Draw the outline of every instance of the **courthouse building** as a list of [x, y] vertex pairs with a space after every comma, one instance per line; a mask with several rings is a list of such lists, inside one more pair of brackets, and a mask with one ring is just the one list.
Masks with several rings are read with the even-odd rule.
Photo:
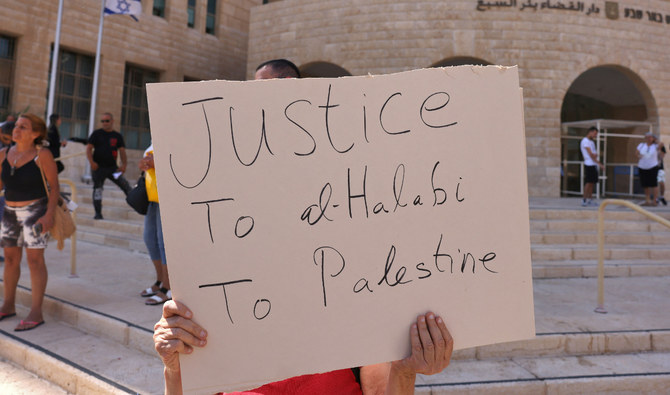
[[[600, 191], [612, 195], [630, 196], [638, 193], [635, 147], [648, 129], [666, 139], [670, 114], [670, 2], [659, 0], [638, 1], [428, 0], [399, 1], [385, 0], [143, 0], [143, 13], [137, 22], [124, 15], [106, 16], [96, 118], [102, 110], [117, 115], [117, 126], [133, 149], [144, 149], [150, 139], [143, 83], [149, 82], [185, 81], [205, 79], [242, 79], [252, 77], [255, 66], [266, 59], [284, 57], [293, 60], [307, 77], [325, 77], [390, 73], [426, 67], [472, 64], [518, 65], [524, 96], [525, 125], [529, 191], [532, 196], [578, 196], [581, 186], [581, 157], [577, 146], [586, 129], [593, 124], [600, 128], [599, 152], [607, 170], [601, 176]], [[45, 112], [51, 47], [55, 34], [57, 1], [26, 0], [21, 2], [6, 2], [0, 18], [0, 110]], [[87, 129], [99, 11], [92, 0], [67, 0], [63, 18], [56, 110], [63, 116], [65, 136], [84, 137]]]

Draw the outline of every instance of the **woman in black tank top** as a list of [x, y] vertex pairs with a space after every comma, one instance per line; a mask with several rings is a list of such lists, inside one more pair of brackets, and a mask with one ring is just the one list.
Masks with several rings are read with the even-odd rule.
[[[15, 331], [29, 330], [43, 324], [42, 307], [47, 281], [47, 272], [44, 255], [48, 235], [46, 233], [53, 227], [53, 217], [59, 197], [59, 189], [56, 164], [49, 149], [41, 149], [43, 140], [47, 137], [46, 125], [42, 119], [32, 114], [22, 114], [16, 122], [12, 135], [15, 145], [0, 151], [1, 179], [0, 188], [5, 187], [6, 206], [2, 218], [0, 245], [4, 248], [5, 259], [4, 272], [4, 296], [3, 303], [0, 307], [0, 320], [16, 316], [15, 298], [20, 272], [20, 262], [24, 246], [31, 275], [32, 301], [30, 313], [16, 326]], [[42, 171], [49, 186], [48, 196], [42, 177]]]

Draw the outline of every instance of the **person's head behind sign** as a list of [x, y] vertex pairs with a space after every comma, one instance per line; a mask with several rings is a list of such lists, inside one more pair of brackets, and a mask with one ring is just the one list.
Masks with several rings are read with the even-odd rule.
[[257, 80], [279, 78], [300, 78], [300, 72], [297, 66], [289, 60], [283, 59], [274, 59], [261, 63], [256, 69], [254, 80]]

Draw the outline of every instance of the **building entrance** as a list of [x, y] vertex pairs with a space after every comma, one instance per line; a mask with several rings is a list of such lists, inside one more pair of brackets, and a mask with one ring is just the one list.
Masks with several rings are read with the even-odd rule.
[[562, 123], [561, 128], [561, 196], [579, 196], [583, 195], [584, 179], [584, 170], [583, 159], [580, 149], [580, 142], [590, 127], [594, 126], [599, 130], [596, 146], [600, 161], [605, 166], [605, 170], [600, 172], [599, 181], [594, 192], [598, 198], [606, 196], [617, 197], [644, 197], [637, 172], [636, 146], [642, 141], [645, 133], [652, 130], [652, 124], [647, 122], [601, 119], [588, 120]]

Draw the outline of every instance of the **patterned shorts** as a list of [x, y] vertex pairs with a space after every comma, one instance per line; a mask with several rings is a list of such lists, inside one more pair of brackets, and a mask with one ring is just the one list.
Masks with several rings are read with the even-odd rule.
[[26, 206], [22, 207], [11, 207], [6, 205], [2, 217], [1, 234], [0, 246], [5, 247], [22, 247], [40, 249], [46, 248], [48, 239], [48, 232], [43, 232], [36, 234], [33, 233], [33, 225], [46, 213], [47, 209], [48, 198], [45, 197]]

